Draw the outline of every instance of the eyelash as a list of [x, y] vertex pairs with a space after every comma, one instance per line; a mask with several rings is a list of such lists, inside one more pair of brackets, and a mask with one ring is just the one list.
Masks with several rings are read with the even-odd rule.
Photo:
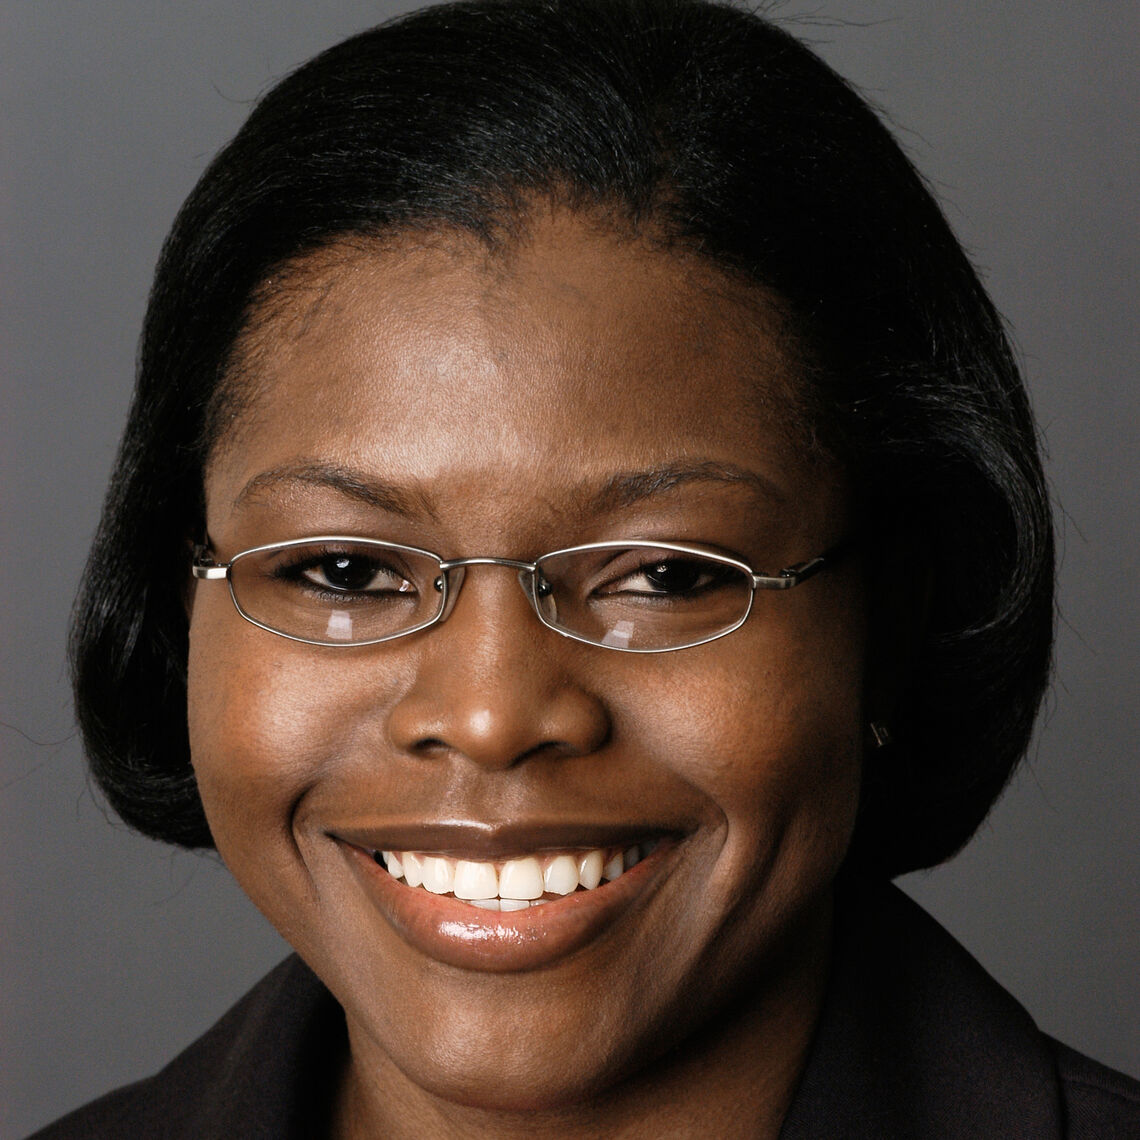
[[663, 566], [667, 568], [667, 572], [694, 566], [696, 560], [682, 555], [672, 558], [645, 562], [617, 576], [614, 581], [601, 584], [608, 593], [632, 595], [644, 598], [662, 601], [677, 600], [698, 595], [724, 585], [724, 577], [718, 577], [714, 571], [715, 564], [709, 563], [702, 569], [701, 576], [705, 581], [699, 581], [696, 585], [673, 591], [655, 590], [612, 589], [611, 587], [637, 577], [644, 577], [649, 583], [655, 570]]
[[353, 599], [372, 599], [399, 594], [410, 595], [413, 591], [368, 589], [338, 589], [330, 585], [323, 585], [306, 576], [307, 572], [318, 568], [327, 579], [329, 574], [323, 565], [334, 559], [339, 558], [347, 560], [352, 564], [360, 563], [367, 567], [370, 578], [386, 572], [403, 582], [409, 582], [409, 578], [394, 567], [378, 562], [375, 558], [345, 550], [330, 548], [316, 551], [305, 550], [302, 555], [287, 561], [280, 562], [272, 568], [271, 577], [275, 580], [294, 585], [316, 596], [343, 602]]

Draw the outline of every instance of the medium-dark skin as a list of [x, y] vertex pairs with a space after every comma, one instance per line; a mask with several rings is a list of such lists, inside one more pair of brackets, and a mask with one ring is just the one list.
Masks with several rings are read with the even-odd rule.
[[[673, 653], [635, 655], [574, 643], [541, 626], [509, 569], [473, 567], [451, 616], [439, 627], [378, 646], [334, 649], [289, 642], [242, 621], [221, 584], [197, 583], [191, 605], [190, 728], [195, 770], [217, 847], [244, 889], [329, 986], [346, 1011], [351, 1048], [334, 1124], [337, 1136], [775, 1137], [803, 1063], [826, 975], [833, 879], [848, 846], [857, 802], [867, 687], [864, 585], [855, 557], [791, 591], [759, 593], [746, 626], [719, 641]], [[852, 523], [843, 472], [805, 444], [796, 409], [796, 355], [774, 305], [690, 256], [615, 234], [595, 221], [555, 209], [532, 219], [526, 238], [503, 254], [453, 234], [320, 255], [300, 270], [244, 346], [252, 401], [216, 452], [207, 474], [208, 530], [219, 560], [258, 544], [317, 534], [359, 534], [420, 546], [450, 557], [493, 555], [524, 559], [564, 546], [608, 539], [655, 538], [711, 544], [767, 572], [816, 556], [846, 535]], [[346, 833], [401, 837], [404, 847], [498, 860], [538, 847], [575, 847], [575, 832], [626, 828], [671, 838], [623, 903], [584, 943], [525, 967], [458, 966], [406, 940], [379, 901]]]

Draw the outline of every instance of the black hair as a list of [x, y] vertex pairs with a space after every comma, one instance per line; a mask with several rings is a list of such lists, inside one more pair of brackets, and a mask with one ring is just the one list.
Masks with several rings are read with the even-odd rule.
[[[827, 439], [851, 472], [868, 526], [864, 546], [870, 578], [889, 583], [918, 566], [929, 578], [929, 605], [891, 722], [894, 743], [869, 755], [851, 861], [888, 875], [946, 860], [973, 834], [1024, 754], [1048, 676], [1052, 638], [1053, 549], [1050, 513], [1028, 401], [1001, 320], [929, 191], [888, 131], [852, 88], [795, 38], [741, 7], [712, 0], [474, 0], [429, 8], [358, 35], [312, 59], [269, 92], [203, 175], [175, 222], [161, 256], [144, 327], [135, 397], [73, 624], [72, 653], [79, 717], [93, 772], [114, 810], [142, 833], [190, 847], [212, 845], [190, 763], [186, 719], [188, 539], [202, 523], [202, 473], [211, 448], [235, 412], [232, 356], [259, 289], [280, 268], [338, 239], [447, 226], [499, 241], [532, 200], [551, 197], [578, 209], [602, 209], [635, 228], [650, 227], [735, 275], [744, 275], [782, 298], [814, 363], [806, 382], [827, 410]], [[875, 555], [877, 539], [911, 559], [902, 570]]]

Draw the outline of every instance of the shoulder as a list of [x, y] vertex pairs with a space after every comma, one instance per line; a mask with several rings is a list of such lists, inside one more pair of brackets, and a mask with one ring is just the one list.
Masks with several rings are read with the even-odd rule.
[[1068, 1134], [1071, 1140], [1137, 1140], [1140, 1136], [1140, 1082], [1101, 1064], [1052, 1039], [1047, 1039], [1054, 1052]]
[[29, 1140], [93, 1140], [123, 1135], [126, 1128], [139, 1140], [147, 1140], [160, 1134], [154, 1129], [139, 1128], [133, 1124], [133, 1118], [137, 1117], [138, 1099], [146, 1097], [151, 1080], [145, 1080], [119, 1088], [77, 1109], [34, 1134]]
[[867, 1140], [904, 1136], [958, 1140], [1013, 1136], [1048, 1140], [1140, 1140], [1140, 1085], [1046, 1037], [1021, 1005], [933, 919], [894, 887], [848, 880], [837, 899], [832, 977], [811, 1053], [781, 1140], [822, 1140], [827, 1137]]
[[250, 1140], [310, 1135], [306, 1122], [325, 1109], [345, 1046], [343, 1016], [334, 999], [297, 956], [290, 956], [255, 986], [207, 1032], [153, 1076], [111, 1092], [36, 1133], [30, 1140], [107, 1140], [129, 1137], [133, 1140], [201, 1140], [205, 1137], [241, 1136]]

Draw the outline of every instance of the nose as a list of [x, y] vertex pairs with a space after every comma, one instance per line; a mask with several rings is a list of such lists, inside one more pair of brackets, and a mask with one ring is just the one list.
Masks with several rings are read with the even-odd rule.
[[597, 750], [610, 734], [610, 719], [604, 702], [581, 673], [592, 653], [542, 626], [511, 568], [481, 566], [465, 571], [463, 587], [445, 621], [417, 637], [418, 666], [413, 681], [389, 712], [388, 734], [395, 748], [405, 752], [462, 758], [485, 769], [504, 770], [529, 758], [582, 756]]

